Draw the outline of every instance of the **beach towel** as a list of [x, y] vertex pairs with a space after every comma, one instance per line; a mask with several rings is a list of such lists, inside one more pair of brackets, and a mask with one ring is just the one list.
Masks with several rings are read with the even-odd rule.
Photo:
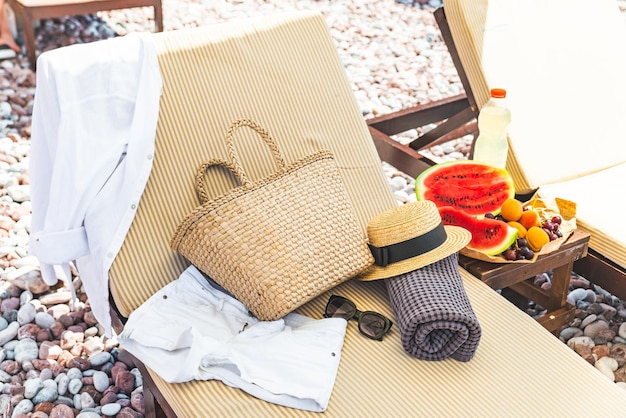
[[394, 312], [396, 316], [404, 349], [413, 356], [420, 359], [434, 361], [449, 358], [465, 362], [471, 360], [478, 348], [481, 335], [481, 329], [464, 289], [463, 284], [458, 268], [458, 254], [454, 253], [446, 258], [418, 269], [385, 280]]

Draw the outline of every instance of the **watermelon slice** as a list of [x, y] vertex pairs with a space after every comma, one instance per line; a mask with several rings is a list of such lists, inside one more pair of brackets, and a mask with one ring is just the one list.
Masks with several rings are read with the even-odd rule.
[[422, 172], [417, 178], [415, 184], [416, 196], [418, 200], [432, 200], [438, 207], [451, 206], [474, 216], [481, 217], [488, 213], [498, 214], [504, 200], [515, 197], [515, 191], [512, 178], [506, 170], [497, 168], [480, 162], [464, 160], [458, 160], [435, 165]]
[[486, 218], [479, 219], [453, 207], [449, 206], [438, 207], [444, 225], [452, 225], [462, 227], [466, 229], [472, 234], [472, 238], [467, 247], [490, 256], [501, 254], [516, 242], [518, 231], [504, 222], [499, 220]]

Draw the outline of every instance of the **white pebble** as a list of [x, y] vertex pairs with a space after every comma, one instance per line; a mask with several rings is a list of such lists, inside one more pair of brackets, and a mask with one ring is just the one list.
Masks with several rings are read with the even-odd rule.
[[32, 277], [36, 277], [40, 275], [38, 268], [34, 266], [23, 266], [23, 267], [15, 269], [8, 273], [7, 278], [8, 281], [12, 282], [16, 280], [21, 279], [25, 281]]
[[[21, 293], [19, 297], [20, 301], [20, 306], [22, 306], [28, 303], [32, 303], [34, 297], [32, 293], [28, 290], [26, 290]], [[33, 305], [36, 309], [38, 301], [34, 303], [33, 304]]]
[[93, 376], [93, 384], [96, 390], [101, 393], [105, 391], [110, 385], [109, 377], [108, 376], [105, 372], [101, 371], [96, 371]]
[[66, 373], [61, 373], [55, 378], [56, 384], [57, 382], [58, 394], [62, 396], [66, 394], [68, 389], [69, 379]]
[[81, 409], [93, 408], [95, 406], [95, 402], [92, 396], [87, 392], [84, 392], [80, 394], [81, 405]]
[[75, 379], [79, 379], [79, 380], [83, 377], [81, 372], [79, 368], [74, 367], [67, 370], [67, 377], [71, 380]]
[[[13, 230], [15, 234], [29, 236], [31, 224], [32, 216], [30, 215], [23, 215], [18, 221], [15, 225]], [[39, 265], [38, 259], [37, 261], [37, 265]], [[25, 256], [27, 255], [22, 255]]]
[[74, 394], [72, 398], [74, 408], [81, 410], [83, 409], [82, 402], [80, 394]]
[[453, 145], [449, 144], [444, 144], [443, 146], [443, 150], [444, 154], [450, 154], [454, 152], [455, 150]]
[[569, 293], [567, 297], [569, 303], [576, 306], [576, 302], [585, 298], [587, 295], [586, 289], [581, 288], [577, 288], [569, 292]]
[[587, 336], [580, 336], [578, 337], [574, 337], [570, 339], [567, 343], [568, 346], [573, 349], [576, 345], [581, 345], [586, 346], [592, 349], [595, 345], [593, 339]]
[[0, 103], [0, 114], [2, 118], [6, 118], [10, 116], [12, 112], [11, 104], [7, 101], [3, 101], [1, 102]]
[[102, 406], [101, 411], [102, 414], [106, 416], [115, 416], [121, 409], [121, 405], [117, 403], [110, 403]]
[[38, 347], [37, 342], [29, 338], [24, 338], [17, 344], [14, 351], [15, 355], [15, 360], [22, 363], [29, 362], [37, 358], [38, 354]]
[[408, 201], [408, 195], [403, 191], [395, 191], [394, 194], [394, 196], [398, 202], [405, 203]]
[[434, 155], [438, 157], [442, 157], [445, 154], [442, 146], [440, 145], [436, 145], [430, 148], [430, 152]]
[[3, 387], [6, 388], [10, 389], [10, 387], [11, 387], [9, 383], [11, 379], [11, 375], [6, 372], [2, 370], [0, 370], [0, 381], [1, 383], [5, 383], [8, 385]]
[[55, 392], [58, 392], [58, 386], [56, 382], [54, 380], [50, 379], [44, 380], [40, 374], [40, 379], [42, 379], [43, 383], [43, 387], [44, 389], [48, 389]]
[[130, 373], [134, 375], [135, 379], [135, 386], [138, 387], [143, 386], [143, 379], [141, 373], [138, 368], [134, 368], [130, 370]]
[[39, 299], [42, 304], [48, 306], [60, 304], [65, 304], [71, 300], [71, 295], [70, 291], [58, 291], [56, 292], [50, 293], [40, 296]]
[[[82, 411], [75, 417], [78, 418], [101, 418], [100, 414], [96, 413], [98, 412], [90, 411]], [[120, 408], [121, 410], [121, 405]]]
[[407, 186], [407, 181], [404, 177], [400, 176], [394, 176], [389, 182], [393, 189], [393, 190], [398, 191], [405, 189]]
[[55, 323], [55, 319], [51, 315], [46, 312], [37, 312], [35, 316], [35, 323], [41, 328], [48, 329]]
[[32, 378], [34, 379], [29, 379], [24, 382], [24, 397], [28, 399], [32, 399], [43, 386], [43, 381], [39, 378]]
[[596, 361], [595, 366], [599, 371], [612, 381], [615, 381], [615, 376], [614, 372], [616, 371], [619, 366], [617, 362], [614, 358], [610, 357], [602, 357]]
[[0, 187], [8, 188], [19, 184], [18, 180], [14, 176], [7, 173], [0, 173]]
[[29, 256], [23, 257], [19, 259], [14, 260], [13, 265], [19, 269], [19, 268], [27, 266], [30, 267], [39, 267], [40, 263], [37, 257], [30, 255]]
[[[68, 391], [72, 394], [78, 394], [83, 385], [82, 381], [79, 379], [71, 379], [69, 382], [68, 387]], [[83, 408], [78, 408], [81, 409]]]
[[98, 352], [90, 357], [89, 356], [89, 361], [92, 366], [100, 366], [106, 363], [111, 360], [111, 355], [110, 353], [105, 351], [100, 351], [102, 352]]
[[21, 325], [27, 324], [33, 322], [35, 318], [36, 312], [34, 305], [30, 304], [31, 303], [27, 303], [18, 309], [17, 320]]
[[15, 185], [7, 188], [7, 193], [11, 198], [14, 202], [24, 202], [30, 200], [30, 185]]
[[[45, 368], [41, 370], [39, 378], [43, 381], [52, 380], [53, 374], [52, 370], [49, 368]], [[56, 387], [56, 383], [55, 381], [55, 385]]]
[[14, 339], [17, 335], [18, 330], [20, 325], [17, 321], [13, 321], [4, 329], [0, 331], [0, 346], [6, 344]]
[[464, 159], [464, 154], [458, 151], [452, 151], [448, 156], [448, 157], [453, 159], [460, 160]]
[[28, 399], [23, 399], [14, 407], [12, 416], [15, 416], [19, 414], [26, 414], [30, 413], [33, 409], [34, 406], [32, 401]]

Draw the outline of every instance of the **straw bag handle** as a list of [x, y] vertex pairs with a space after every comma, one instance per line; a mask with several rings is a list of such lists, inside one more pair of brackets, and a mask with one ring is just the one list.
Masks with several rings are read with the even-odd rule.
[[280, 172], [286, 172], [287, 168], [284, 160], [273, 138], [271, 138], [266, 130], [253, 121], [245, 119], [234, 121], [227, 131], [226, 139], [228, 148], [229, 156], [232, 162], [233, 172], [243, 185], [250, 187], [254, 184], [246, 175], [236, 154], [234, 147], [234, 142], [233, 137], [235, 130], [243, 126], [247, 126], [256, 131], [270, 148], [273, 157], [278, 166]]
[[215, 166], [219, 166], [224, 168], [231, 172], [237, 179], [241, 185], [245, 181], [238, 174], [235, 169], [234, 165], [230, 163], [223, 160], [217, 159], [211, 159], [201, 164], [197, 170], [195, 178], [196, 190], [200, 203], [203, 204], [208, 201], [212, 199], [207, 192], [205, 185], [204, 179], [204, 175], [209, 167]]

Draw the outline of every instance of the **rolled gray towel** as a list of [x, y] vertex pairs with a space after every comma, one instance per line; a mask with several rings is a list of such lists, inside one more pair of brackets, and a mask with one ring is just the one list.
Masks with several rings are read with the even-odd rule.
[[413, 356], [425, 360], [442, 360], [449, 357], [461, 361], [469, 361], [474, 355], [478, 347], [481, 335], [481, 329], [465, 291], [458, 267], [458, 254], [454, 253], [446, 258], [416, 270], [390, 278], [385, 280], [394, 312], [396, 316], [404, 349]]

